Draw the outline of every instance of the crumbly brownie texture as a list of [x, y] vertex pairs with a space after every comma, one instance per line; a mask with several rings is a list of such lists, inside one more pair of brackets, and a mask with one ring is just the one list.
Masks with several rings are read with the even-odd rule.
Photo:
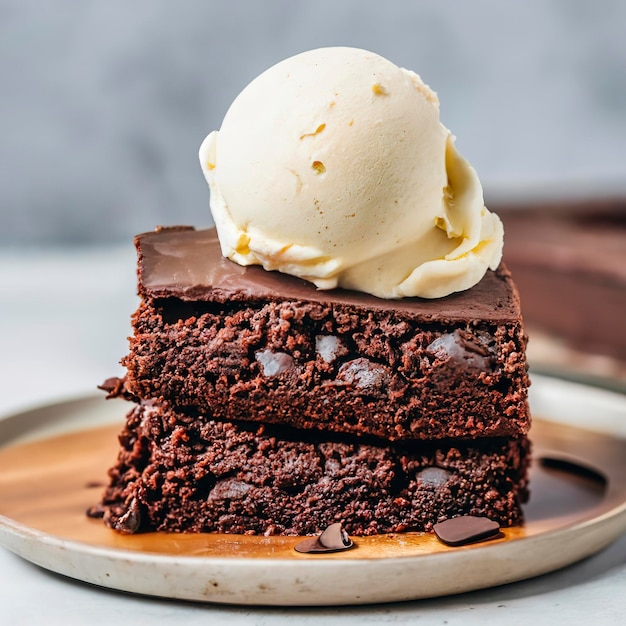
[[125, 384], [129, 393], [139, 398], [161, 397], [180, 406], [209, 413], [216, 419], [231, 421], [250, 420], [307, 429], [371, 435], [391, 440], [518, 436], [527, 433], [530, 425], [527, 397], [526, 342], [515, 287], [505, 267], [489, 273], [476, 288], [435, 301], [415, 299], [385, 301], [364, 294], [335, 290], [323, 293], [308, 283], [256, 267], [243, 268], [221, 257], [215, 232], [178, 228], [138, 236], [140, 291], [143, 300], [133, 319], [134, 331], [128, 356], [122, 362], [128, 369]]
[[315, 534], [337, 521], [352, 535], [429, 530], [439, 521], [459, 515], [487, 516], [504, 527], [521, 523], [529, 465], [526, 344], [516, 289], [505, 266], [487, 274], [473, 289], [434, 301], [418, 299], [381, 300], [366, 294], [339, 290], [319, 291], [307, 282], [256, 267], [242, 267], [222, 257], [215, 231], [176, 227], [136, 237], [141, 304], [134, 316], [125, 380], [107, 380], [103, 389], [137, 403], [128, 415], [117, 464], [110, 470], [111, 482], [100, 505], [91, 510], [119, 532], [172, 531], [302, 535]]
[[341, 522], [347, 532], [355, 536], [393, 532], [430, 530], [436, 522], [458, 515], [484, 515], [506, 527], [521, 522], [521, 505], [527, 498], [527, 473], [529, 445], [527, 438], [503, 439], [495, 438], [469, 442], [407, 442], [392, 444], [373, 440], [365, 442], [354, 438], [243, 422], [237, 423], [218, 421], [203, 415], [173, 409], [166, 402], [150, 402], [137, 405], [128, 415], [126, 426], [120, 436], [121, 448], [117, 466], [110, 470], [111, 482], [101, 506], [91, 511], [92, 515], [104, 514], [107, 525], [121, 532], [172, 531], [299, 535], [319, 533], [331, 523]]

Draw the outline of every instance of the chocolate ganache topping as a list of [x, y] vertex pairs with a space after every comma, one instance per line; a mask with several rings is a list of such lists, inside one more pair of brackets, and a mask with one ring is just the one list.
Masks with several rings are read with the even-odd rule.
[[[365, 293], [340, 289], [321, 291], [307, 281], [274, 271], [267, 271], [258, 266], [241, 266], [223, 257], [215, 229], [196, 230], [192, 227], [179, 226], [160, 229], [139, 235], [135, 239], [140, 258], [139, 271], [139, 290], [141, 294], [156, 298], [171, 297], [186, 301], [201, 301], [220, 298], [224, 301], [251, 299], [263, 300], [284, 299], [305, 300], [309, 299], [330, 304], [352, 304], [372, 309], [388, 310], [391, 302]], [[405, 298], [393, 301], [393, 307], [403, 314], [433, 320], [461, 320], [469, 316], [489, 322], [499, 322], [518, 318], [520, 301], [507, 290], [505, 279], [509, 272], [501, 265], [497, 271], [488, 271], [480, 283], [471, 289], [435, 300], [416, 298]]]

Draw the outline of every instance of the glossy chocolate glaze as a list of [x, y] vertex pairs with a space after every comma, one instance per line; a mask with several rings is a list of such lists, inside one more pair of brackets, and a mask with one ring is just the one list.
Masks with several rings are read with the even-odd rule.
[[508, 270], [502, 265], [494, 272], [489, 270], [478, 285], [469, 290], [434, 300], [407, 298], [396, 300], [384, 300], [364, 293], [339, 289], [322, 292], [309, 282], [277, 272], [266, 271], [259, 266], [242, 267], [222, 256], [215, 229], [196, 230], [191, 227], [179, 226], [160, 229], [139, 235], [134, 239], [139, 255], [139, 291], [141, 295], [156, 298], [172, 297], [187, 301], [246, 300], [268, 301], [284, 299], [346, 305], [373, 310], [396, 310], [406, 315], [424, 320], [452, 320], [479, 319], [485, 321], [500, 322], [520, 319], [520, 303]]

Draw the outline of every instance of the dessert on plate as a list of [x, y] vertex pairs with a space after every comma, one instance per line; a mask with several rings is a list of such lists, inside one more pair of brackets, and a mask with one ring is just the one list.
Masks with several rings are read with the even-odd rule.
[[432, 530], [435, 523], [461, 515], [485, 516], [504, 526], [521, 523], [528, 487], [530, 417], [527, 400], [526, 341], [516, 286], [501, 260], [503, 231], [499, 218], [485, 208], [477, 173], [456, 151], [451, 133], [440, 123], [437, 95], [416, 75], [371, 52], [349, 48], [325, 48], [296, 55], [263, 72], [233, 101], [220, 129], [207, 136], [200, 149], [200, 162], [209, 184], [215, 228], [163, 227], [137, 236], [139, 309], [135, 312], [125, 377], [104, 382], [109, 397], [122, 397], [134, 403], [120, 437], [120, 452], [101, 503], [91, 511], [119, 532], [172, 531], [308, 535], [339, 521], [350, 535]]

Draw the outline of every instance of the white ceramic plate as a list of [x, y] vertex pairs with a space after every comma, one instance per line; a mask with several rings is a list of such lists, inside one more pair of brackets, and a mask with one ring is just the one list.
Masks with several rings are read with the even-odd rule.
[[[126, 403], [91, 397], [48, 405], [0, 420], [0, 545], [43, 567], [88, 583], [135, 593], [208, 602], [275, 605], [321, 605], [389, 602], [459, 593], [520, 580], [555, 570], [595, 553], [626, 532], [626, 396], [556, 379], [534, 376], [531, 401], [535, 422], [532, 433], [537, 461], [531, 475], [532, 500], [526, 509], [527, 522], [523, 528], [506, 529], [500, 539], [455, 549], [442, 545], [433, 535], [413, 533], [356, 539], [357, 548], [348, 552], [320, 555], [303, 555], [292, 550], [298, 538], [155, 534], [122, 536], [105, 528], [101, 521], [85, 518], [84, 509], [97, 501], [108, 468], [116, 456], [115, 434], [127, 408]], [[549, 469], [538, 462], [543, 457], [577, 464]], [[579, 474], [561, 470], [579, 466], [592, 471]], [[597, 432], [580, 431], [577, 426], [592, 428]]]

